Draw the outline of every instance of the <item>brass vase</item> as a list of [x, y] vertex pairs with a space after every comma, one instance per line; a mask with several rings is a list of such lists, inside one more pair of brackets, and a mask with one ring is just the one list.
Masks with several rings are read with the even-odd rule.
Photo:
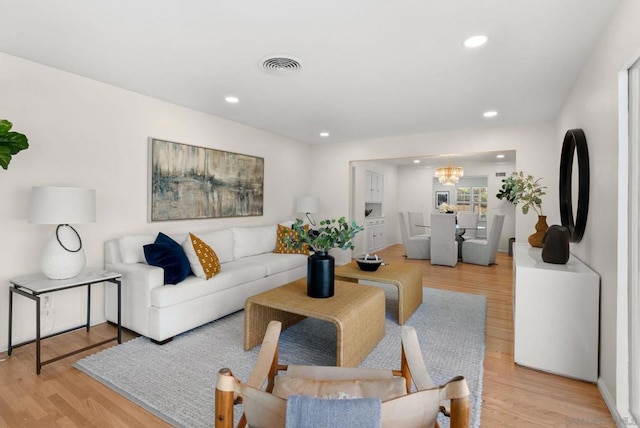
[[546, 216], [540, 215], [538, 217], [538, 221], [535, 226], [536, 232], [528, 237], [529, 244], [533, 247], [537, 247], [542, 248], [543, 246], [543, 238], [548, 228], [546, 220]]

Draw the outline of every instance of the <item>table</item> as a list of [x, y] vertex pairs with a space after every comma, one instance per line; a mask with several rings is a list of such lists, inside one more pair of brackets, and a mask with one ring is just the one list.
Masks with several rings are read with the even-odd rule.
[[[8, 338], [8, 355], [10, 356], [14, 348], [36, 342], [36, 373], [40, 374], [42, 366], [115, 340], [121, 344], [121, 274], [97, 269], [86, 269], [74, 278], [58, 280], [48, 279], [43, 273], [22, 276], [10, 279]], [[102, 341], [45, 361], [41, 361], [41, 340], [53, 337], [85, 327], [87, 332], [90, 330], [90, 318], [91, 284], [107, 282], [115, 283], [118, 289], [117, 298], [117, 314], [118, 318], [117, 325], [117, 336]], [[86, 324], [74, 327], [42, 337], [41, 336], [40, 313], [41, 307], [41, 295], [83, 286], [87, 286], [87, 317]], [[21, 295], [36, 302], [36, 336], [34, 340], [27, 341], [14, 345], [12, 341], [13, 311], [13, 294]]]
[[245, 303], [244, 349], [248, 350], [262, 342], [268, 323], [273, 320], [281, 321], [283, 330], [308, 317], [331, 322], [336, 326], [336, 366], [357, 367], [385, 335], [385, 297], [382, 288], [351, 283], [335, 280], [335, 292], [333, 297], [322, 299], [307, 297], [307, 279], [303, 278], [298, 280], [248, 298]]
[[335, 275], [336, 279], [354, 282], [361, 280], [366, 280], [391, 284], [398, 288], [398, 323], [403, 325], [423, 301], [422, 278], [422, 273], [417, 267], [406, 264], [393, 264], [383, 265], [373, 272], [361, 270], [355, 261], [351, 263], [341, 266], [335, 268]]

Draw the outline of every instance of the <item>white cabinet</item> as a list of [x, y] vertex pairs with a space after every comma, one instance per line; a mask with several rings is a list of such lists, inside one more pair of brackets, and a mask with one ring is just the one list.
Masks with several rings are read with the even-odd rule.
[[574, 256], [564, 265], [544, 263], [541, 257], [541, 249], [531, 247], [527, 244], [518, 243], [514, 244], [514, 359], [517, 364], [595, 383], [598, 375], [599, 317], [599, 276]]
[[384, 175], [369, 171], [365, 171], [365, 202], [382, 203], [384, 194]]
[[366, 249], [367, 253], [369, 253], [385, 246], [385, 218], [377, 218], [375, 219], [371, 219], [366, 221], [365, 225], [366, 235]]

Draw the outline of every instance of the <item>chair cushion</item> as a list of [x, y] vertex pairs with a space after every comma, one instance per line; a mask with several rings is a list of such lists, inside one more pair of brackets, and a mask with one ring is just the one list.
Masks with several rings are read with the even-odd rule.
[[290, 395], [307, 395], [317, 397], [335, 398], [345, 396], [353, 398], [368, 397], [378, 397], [383, 401], [388, 400], [406, 395], [406, 383], [404, 378], [400, 377], [395, 377], [387, 379], [323, 380], [306, 379], [284, 375], [279, 375], [275, 379], [273, 394], [281, 398], [285, 399]]

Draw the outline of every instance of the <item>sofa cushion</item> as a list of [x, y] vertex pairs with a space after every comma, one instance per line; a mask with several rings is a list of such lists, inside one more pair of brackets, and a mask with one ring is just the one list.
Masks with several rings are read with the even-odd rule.
[[202, 240], [190, 232], [186, 239], [183, 241], [182, 246], [187, 257], [192, 271], [194, 275], [200, 278], [209, 279], [220, 271], [220, 263], [216, 253], [213, 249]]
[[[309, 255], [309, 248], [308, 244], [303, 244], [302, 248], [298, 249], [294, 248], [290, 248], [282, 241], [290, 236], [295, 237], [298, 235], [296, 233], [292, 228], [278, 224], [277, 229], [276, 248], [274, 253], [285, 254], [300, 254]], [[304, 229], [308, 232], [309, 226], [305, 224]]]
[[197, 236], [213, 249], [216, 253], [221, 264], [233, 261], [234, 257], [233, 251], [234, 243], [233, 235], [230, 229], [224, 229], [216, 231], [204, 233], [199, 233]]
[[242, 259], [241, 258], [264, 253], [269, 253], [275, 250], [276, 235], [277, 235], [276, 225], [252, 227], [232, 227], [231, 230], [233, 234], [234, 248], [234, 260]]
[[241, 285], [267, 276], [266, 266], [258, 263], [250, 263], [242, 261], [225, 263], [221, 267], [221, 271], [209, 280], [193, 276], [189, 276], [178, 284], [172, 287], [156, 287], [151, 290], [151, 305], [155, 307], [162, 308], [172, 306], [178, 304], [210, 294]]
[[177, 284], [186, 278], [191, 272], [189, 261], [182, 248], [178, 243], [163, 233], [159, 233], [154, 243], [145, 245], [143, 247], [146, 260], [150, 265], [163, 268], [164, 272], [164, 284]]
[[308, 257], [301, 254], [288, 254], [266, 253], [263, 254], [252, 256], [242, 259], [243, 261], [262, 264], [266, 267], [268, 275], [273, 275], [303, 266], [306, 266]]
[[145, 255], [144, 256], [143, 246], [154, 242], [156, 236], [145, 234], [139, 235], [129, 235], [123, 236], [118, 239], [118, 245], [122, 262], [128, 264], [133, 263], [146, 262]]

